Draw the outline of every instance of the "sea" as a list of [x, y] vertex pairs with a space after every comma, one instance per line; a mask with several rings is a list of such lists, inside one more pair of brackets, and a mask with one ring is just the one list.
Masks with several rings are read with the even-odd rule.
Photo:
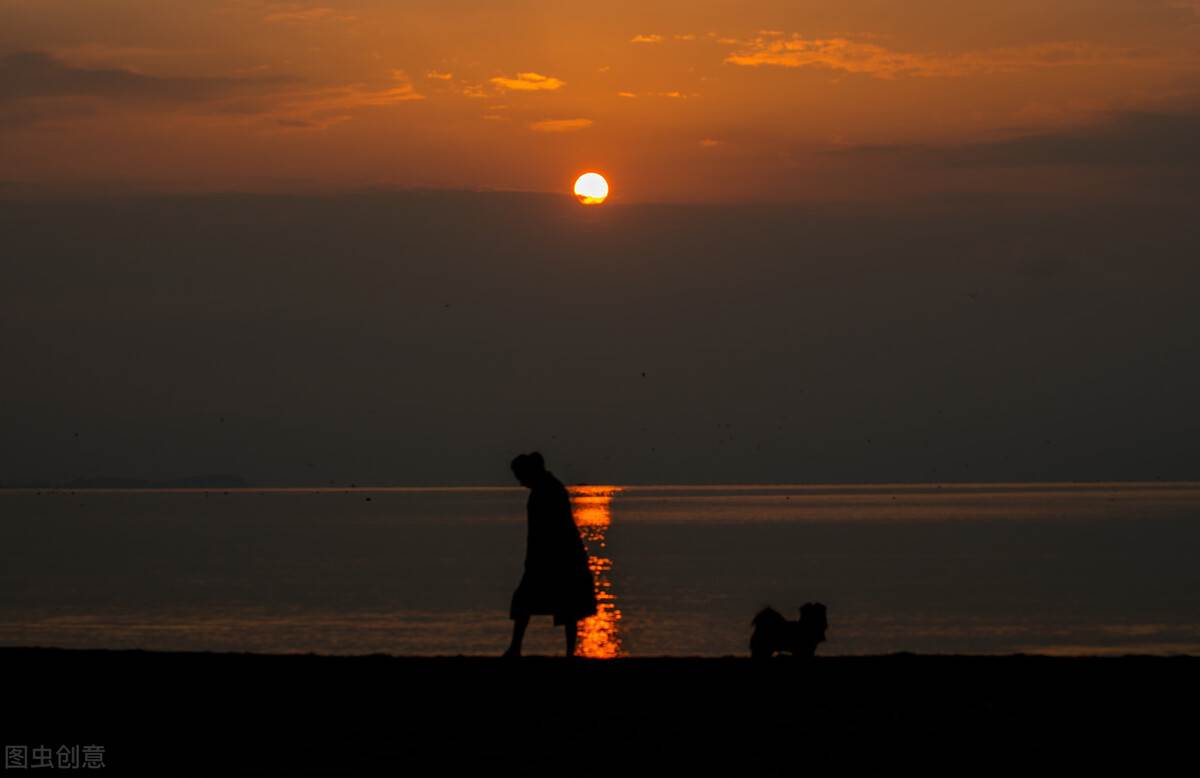
[[[1174, 655], [1200, 653], [1200, 483], [1012, 483], [1004, 484], [746, 485], [683, 486], [581, 485], [570, 487], [576, 521], [589, 552], [600, 608], [580, 626], [579, 653], [596, 658], [631, 656], [746, 656], [754, 613], [769, 605], [792, 619], [807, 601], [826, 604], [829, 628], [819, 655], [926, 654]], [[509, 600], [523, 570], [526, 492], [518, 487], [434, 488], [106, 490], [2, 490], [0, 499], [0, 645], [185, 651], [498, 656], [509, 642]], [[528, 654], [558, 654], [564, 639], [549, 617], [534, 617], [525, 643]]]

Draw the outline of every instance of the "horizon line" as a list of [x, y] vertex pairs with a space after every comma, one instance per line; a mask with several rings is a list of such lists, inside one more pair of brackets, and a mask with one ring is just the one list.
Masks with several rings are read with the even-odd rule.
[[[678, 490], [759, 489], [831, 490], [855, 488], [917, 490], [924, 488], [950, 488], [955, 489], [1017, 487], [1068, 488], [1112, 486], [1118, 487], [1200, 488], [1200, 480], [1099, 480], [1007, 481], [954, 481], [783, 483], [644, 483], [622, 482], [576, 482], [564, 484], [567, 488], [601, 488]], [[377, 485], [315, 485], [220, 487], [40, 487], [0, 486], [0, 492], [68, 493], [89, 492], [230, 493], [234, 492], [251, 493], [303, 491], [337, 493], [362, 492], [505, 491], [517, 491], [525, 488], [519, 485], [497, 484], [447, 485]]]
[[[248, 187], [210, 187], [115, 181], [64, 183], [49, 183], [19, 180], [0, 180], [0, 200], [35, 200], [161, 197], [218, 197], [225, 196], [310, 198], [394, 194], [435, 194], [518, 195], [556, 199], [566, 203], [577, 204], [574, 194], [565, 191], [477, 186], [374, 184], [330, 186], [297, 181], [291, 187], [286, 183]], [[880, 204], [891, 208], [965, 198], [1026, 198], [1034, 196], [1044, 199], [1066, 198], [1067, 194], [1030, 190], [1007, 192], [966, 188], [907, 195], [899, 203], [884, 194], [865, 194], [831, 197], [826, 193], [808, 198], [744, 197], [726, 199], [624, 199], [619, 195], [609, 197], [597, 210], [638, 206], [730, 207], [739, 206], [824, 206], [842, 204]]]

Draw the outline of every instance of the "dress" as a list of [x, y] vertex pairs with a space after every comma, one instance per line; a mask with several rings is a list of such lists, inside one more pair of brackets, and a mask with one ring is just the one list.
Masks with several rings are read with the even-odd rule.
[[554, 625], [570, 624], [596, 613], [597, 608], [592, 574], [588, 565], [588, 556], [573, 518], [569, 496], [564, 486], [551, 474], [545, 471], [532, 486], [527, 505], [528, 529], [524, 574], [512, 598], [509, 618], [533, 615], [554, 615]]

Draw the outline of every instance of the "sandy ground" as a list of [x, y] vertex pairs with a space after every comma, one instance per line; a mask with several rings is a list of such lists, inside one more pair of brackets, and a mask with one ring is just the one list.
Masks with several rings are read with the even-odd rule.
[[[533, 657], [513, 661], [474, 657], [410, 658], [378, 655], [353, 657], [0, 648], [4, 679], [4, 745], [103, 745], [105, 771], [167, 775], [253, 772], [457, 773], [467, 771], [578, 774], [763, 774], [899, 770], [961, 774], [1064, 771], [1122, 767], [1143, 774], [1192, 771], [1200, 728], [1200, 658], [1091, 658], [922, 656], [822, 657], [807, 662], [781, 658], [759, 664], [745, 658], [634, 658], [604, 661]], [[1177, 757], [1189, 761], [1168, 769]]]

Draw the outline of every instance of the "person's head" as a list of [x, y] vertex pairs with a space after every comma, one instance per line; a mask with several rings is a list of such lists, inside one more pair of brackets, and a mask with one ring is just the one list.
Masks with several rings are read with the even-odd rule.
[[537, 452], [519, 455], [512, 460], [511, 467], [515, 477], [523, 486], [532, 487], [540, 475], [545, 473], [545, 467], [544, 460], [541, 454]]

